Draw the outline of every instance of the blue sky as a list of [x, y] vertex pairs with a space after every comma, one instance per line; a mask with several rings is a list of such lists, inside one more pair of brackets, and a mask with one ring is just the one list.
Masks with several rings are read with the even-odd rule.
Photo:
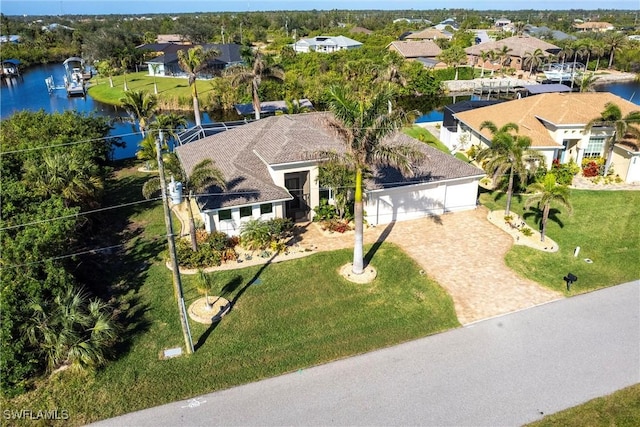
[[379, 9], [388, 10], [411, 9], [419, 10], [460, 8], [479, 10], [519, 10], [524, 9], [547, 10], [560, 10], [576, 8], [595, 10], [601, 8], [635, 10], [640, 9], [640, 0], [521, 0], [450, 0], [440, 2], [421, 0], [259, 0], [101, 0], [0, 0], [0, 11], [6, 15], [112, 14], [190, 13], [196, 12], [237, 11], [242, 12], [251, 11], [284, 10]]

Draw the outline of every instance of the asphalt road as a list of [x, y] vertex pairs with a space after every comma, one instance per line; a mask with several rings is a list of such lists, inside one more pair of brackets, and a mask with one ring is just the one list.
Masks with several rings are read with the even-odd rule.
[[266, 380], [121, 416], [94, 424], [100, 426], [311, 426], [316, 425], [373, 426], [516, 426], [640, 382], [640, 280], [472, 324], [462, 328], [392, 347]]

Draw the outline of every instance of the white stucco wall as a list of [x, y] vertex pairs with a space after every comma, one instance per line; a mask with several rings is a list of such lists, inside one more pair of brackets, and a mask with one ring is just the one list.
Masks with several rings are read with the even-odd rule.
[[365, 219], [369, 225], [387, 224], [392, 221], [400, 221], [420, 218], [432, 215], [438, 215], [448, 212], [474, 209], [476, 205], [479, 178], [467, 178], [459, 180], [446, 182], [429, 183], [367, 192], [367, 198], [365, 204]]
[[201, 214], [204, 222], [206, 231], [210, 233], [216, 231], [220, 231], [232, 236], [240, 235], [241, 228], [243, 223], [251, 219], [258, 219], [267, 220], [275, 218], [280, 218], [284, 216], [284, 202], [274, 202], [271, 213], [263, 214], [260, 213], [260, 204], [251, 205], [253, 215], [240, 218], [240, 208], [245, 206], [234, 207], [230, 209], [232, 218], [228, 220], [219, 220], [218, 211], [208, 211]]

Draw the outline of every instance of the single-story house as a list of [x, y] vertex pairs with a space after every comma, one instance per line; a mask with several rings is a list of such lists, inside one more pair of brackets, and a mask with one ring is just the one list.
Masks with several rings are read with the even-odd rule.
[[528, 24], [524, 26], [523, 32], [524, 34], [541, 39], [549, 39], [561, 41], [566, 40], [578, 40], [575, 36], [562, 32], [562, 31], [550, 29], [549, 27], [543, 26], [538, 27]]
[[[572, 160], [580, 165], [583, 159], [607, 156], [607, 143], [615, 129], [608, 127], [594, 126], [590, 131], [586, 131], [587, 124], [600, 116], [608, 102], [619, 106], [624, 117], [630, 112], [640, 110], [639, 106], [608, 92], [584, 93], [544, 93], [473, 109], [465, 110], [454, 114], [455, 123], [441, 127], [441, 141], [464, 141], [468, 144], [486, 147], [491, 145], [491, 132], [487, 129], [480, 130], [482, 122], [491, 120], [498, 128], [511, 122], [519, 126], [519, 135], [529, 136], [532, 142], [531, 148], [543, 154], [546, 167], [550, 167], [554, 159], [564, 164]], [[626, 182], [640, 181], [640, 154], [638, 141], [630, 140], [615, 145], [612, 162], [616, 173]]]
[[413, 32], [403, 37], [406, 40], [436, 40], [441, 39], [452, 40], [453, 34], [447, 31], [441, 30], [434, 28], [428, 28], [421, 31]]
[[435, 28], [439, 30], [446, 30], [448, 26], [449, 27], [457, 31], [459, 29], [459, 25], [455, 19], [451, 18], [448, 18], [433, 26]]
[[[181, 76], [186, 74], [178, 65], [178, 51], [187, 50], [196, 46], [191, 44], [162, 43], [140, 45], [137, 49], [157, 52], [158, 56], [145, 62], [149, 67], [149, 75], [164, 76]], [[201, 45], [205, 50], [212, 49], [217, 49], [220, 53], [220, 55], [211, 60], [209, 65], [209, 69], [218, 71], [223, 70], [231, 66], [242, 64], [241, 50], [241, 46], [237, 44], [232, 43], [228, 44], [207, 44]]]
[[180, 44], [190, 44], [189, 40], [183, 35], [179, 34], [158, 34], [156, 38], [156, 43], [161, 44], [167, 43]]
[[[437, 57], [442, 53], [442, 49], [434, 42], [430, 40], [419, 40], [417, 41], [393, 41], [386, 47], [390, 51], [396, 52], [407, 60], [411, 60], [420, 61], [429, 68], [432, 68], [441, 63], [446, 69], [446, 64], [442, 63]], [[430, 60], [430, 63], [426, 63], [425, 60]]]
[[[505, 62], [505, 66], [520, 70], [524, 69], [523, 62], [528, 52], [530, 54], [539, 49], [547, 56], [556, 55], [562, 48], [534, 37], [524, 36], [514, 36], [497, 41], [493, 41], [477, 44], [464, 49], [468, 57], [468, 63], [477, 66], [481, 66], [483, 52], [502, 52], [504, 48], [508, 49], [508, 58]], [[492, 64], [485, 64], [485, 68], [492, 69]]]
[[504, 29], [509, 28], [512, 26], [512, 22], [510, 19], [504, 18], [498, 18], [494, 23], [494, 27], [500, 29]]
[[344, 36], [318, 36], [311, 38], [304, 38], [297, 41], [292, 45], [295, 52], [307, 53], [313, 51], [325, 53], [330, 53], [341, 50], [354, 49], [362, 47], [362, 43]]
[[586, 22], [574, 24], [573, 26], [577, 31], [582, 32], [602, 32], [611, 31], [615, 29], [614, 25], [610, 23], [606, 22], [598, 22], [592, 21], [594, 22]]
[[[215, 187], [207, 189], [206, 193], [195, 198], [207, 232], [221, 231], [231, 235], [239, 234], [242, 223], [250, 219], [284, 217], [299, 221], [307, 221], [313, 218], [313, 208], [319, 205], [321, 197], [332, 198], [332, 189], [321, 189], [318, 182], [318, 167], [321, 161], [313, 155], [320, 150], [344, 152], [344, 144], [327, 125], [329, 113], [318, 112], [300, 114], [271, 116], [177, 147], [175, 151], [186, 172], [190, 173], [194, 166], [205, 159], [211, 159], [224, 174], [227, 185], [225, 192]], [[416, 166], [414, 177], [403, 177], [397, 169], [386, 167], [373, 169], [366, 183], [365, 219], [369, 224], [374, 225], [476, 208], [478, 181], [486, 174], [478, 168], [399, 132], [385, 140], [387, 144], [402, 143], [414, 144], [425, 153], [425, 160]]]
[[352, 28], [351, 28], [349, 32], [353, 34], [362, 34], [369, 35], [373, 34], [373, 31], [363, 27], [356, 26]]

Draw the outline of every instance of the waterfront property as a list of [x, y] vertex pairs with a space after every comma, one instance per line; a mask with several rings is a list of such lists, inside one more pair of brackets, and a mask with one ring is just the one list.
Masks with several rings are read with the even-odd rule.
[[[623, 116], [639, 109], [637, 105], [608, 92], [599, 93], [545, 93], [454, 113], [452, 121], [441, 128], [440, 139], [448, 145], [456, 144], [463, 145], [468, 148], [474, 144], [484, 148], [491, 145], [491, 132], [487, 129], [481, 129], [481, 124], [485, 121], [491, 121], [499, 128], [511, 122], [519, 126], [518, 134], [530, 137], [532, 142], [531, 148], [544, 155], [546, 167], [550, 167], [554, 160], [564, 164], [572, 160], [581, 165], [582, 159], [604, 157], [607, 153], [606, 146], [615, 131], [612, 127], [593, 126], [590, 130], [586, 130], [588, 123], [599, 117], [608, 102], [619, 106]], [[615, 172], [627, 183], [640, 181], [640, 147], [637, 140], [630, 138], [615, 145], [612, 160]]]
[[[484, 68], [490, 70], [499, 69], [503, 67], [510, 67], [516, 70], [522, 70], [527, 68], [523, 66], [526, 55], [535, 52], [538, 48], [546, 58], [555, 55], [561, 50], [560, 47], [534, 37], [524, 36], [514, 36], [500, 40], [482, 43], [469, 47], [465, 49], [468, 59], [468, 63], [478, 67], [482, 66], [484, 61]], [[483, 60], [483, 53], [496, 52], [499, 56], [501, 52], [505, 52], [505, 56], [496, 61]]]
[[[168, 76], [177, 77], [186, 76], [186, 73], [179, 67], [177, 51], [187, 50], [196, 46], [191, 44], [169, 43], [155, 43], [138, 46], [138, 49], [157, 53], [156, 57], [145, 62], [149, 67], [149, 76]], [[240, 52], [240, 45], [232, 43], [226, 44], [205, 44], [201, 46], [206, 50], [215, 49], [219, 51], [220, 55], [212, 59], [209, 64], [208, 69], [214, 71], [220, 71], [234, 65], [242, 64], [242, 58]]]
[[[211, 159], [224, 174], [227, 184], [226, 192], [214, 187], [207, 190], [205, 195], [197, 197], [197, 205], [208, 232], [221, 231], [231, 235], [239, 234], [242, 223], [255, 218], [267, 219], [285, 217], [297, 221], [310, 221], [314, 216], [313, 208], [319, 205], [321, 198], [333, 199], [333, 188], [320, 188], [318, 181], [318, 167], [322, 160], [313, 155], [317, 150], [344, 152], [343, 142], [327, 127], [327, 113], [307, 113], [303, 114], [272, 116], [256, 121], [179, 146], [175, 150], [187, 174], [202, 160]], [[384, 143], [414, 143], [425, 155], [425, 160], [415, 166], [413, 177], [403, 177], [398, 170], [388, 167], [375, 168], [366, 183], [365, 219], [370, 226], [476, 208], [478, 181], [485, 175], [483, 171], [414, 139], [398, 131]]]

